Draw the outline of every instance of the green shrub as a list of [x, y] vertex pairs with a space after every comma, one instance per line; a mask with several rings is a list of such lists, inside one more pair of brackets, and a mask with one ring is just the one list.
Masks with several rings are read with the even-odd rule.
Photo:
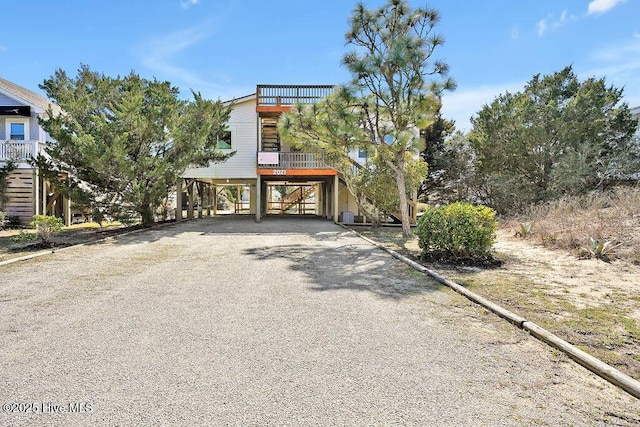
[[485, 206], [475, 206], [468, 203], [457, 202], [453, 204], [427, 209], [418, 221], [416, 233], [419, 239], [419, 245], [425, 255], [434, 255], [448, 259], [477, 258], [487, 256], [495, 240], [495, 234], [497, 226], [494, 210]]
[[51, 237], [56, 233], [62, 230], [63, 226], [62, 219], [54, 216], [40, 215], [34, 215], [34, 220], [30, 223], [31, 227], [35, 228], [37, 235], [41, 238], [42, 243], [47, 244], [51, 244]]
[[32, 241], [37, 240], [38, 236], [34, 233], [23, 231], [25, 230], [20, 230], [19, 234], [14, 236], [10, 237], [10, 240], [14, 242], [21, 242]]
[[8, 216], [6, 212], [0, 210], [0, 230], [3, 230], [8, 222]]

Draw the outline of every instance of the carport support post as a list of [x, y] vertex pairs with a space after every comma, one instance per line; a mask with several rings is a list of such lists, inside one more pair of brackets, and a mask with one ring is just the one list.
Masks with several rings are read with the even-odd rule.
[[199, 201], [197, 211], [198, 215], [197, 216], [198, 218], [202, 218], [203, 214], [203, 206], [202, 206], [204, 201], [203, 192], [204, 183], [197, 181], [196, 186], [198, 194], [198, 199]]
[[34, 208], [34, 215], [40, 215], [40, 188], [39, 190], [40, 178], [39, 169], [34, 167], [33, 174], [33, 186]]
[[329, 206], [330, 200], [330, 189], [329, 180], [325, 178], [323, 186], [323, 217], [328, 219], [330, 215], [330, 209], [329, 211], [330, 205]]
[[212, 183], [209, 187], [209, 205], [208, 216], [210, 217], [214, 215], [215, 209], [215, 187]]
[[339, 190], [339, 177], [336, 173], [336, 175], [334, 175], [334, 183], [333, 188], [334, 186], [333, 192], [334, 190], [333, 199], [333, 220], [334, 222], [338, 222], [338, 212]]
[[182, 190], [183, 178], [179, 177], [176, 183], [176, 208], [175, 217], [176, 221], [179, 221], [183, 219], [182, 214]]
[[41, 202], [42, 202], [41, 210], [41, 214], [45, 215], [49, 214], [47, 212], [47, 199], [48, 193], [47, 188], [49, 184], [47, 180], [46, 181], [44, 177], [42, 179], [42, 198]]
[[241, 214], [243, 205], [242, 204], [242, 188], [239, 184], [236, 187], [236, 198], [235, 209], [234, 209], [236, 214]]
[[63, 196], [63, 203], [62, 201], [63, 209], [63, 215], [65, 219], [65, 226], [70, 226], [71, 224], [71, 199], [65, 196]]
[[208, 183], [207, 185], [204, 181], [202, 184], [202, 189], [201, 200], [202, 198], [201, 205], [202, 218], [203, 217], [207, 216], [208, 204], [209, 200], [208, 199]]
[[261, 222], [261, 197], [262, 189], [261, 176], [257, 174], [256, 183], [256, 222]]
[[193, 220], [194, 218], [194, 180], [192, 179], [187, 182], [187, 194], [188, 198], [187, 217], [188, 220]]
[[217, 215], [217, 196], [218, 194], [217, 189], [218, 187], [214, 185], [213, 190], [213, 214], [216, 215]]

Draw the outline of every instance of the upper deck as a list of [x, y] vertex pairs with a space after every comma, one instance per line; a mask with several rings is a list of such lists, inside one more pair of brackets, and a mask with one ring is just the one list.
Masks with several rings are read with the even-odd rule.
[[38, 154], [42, 153], [46, 145], [45, 141], [31, 140], [10, 140], [6, 141], [0, 141], [0, 166], [6, 161], [11, 160], [18, 163], [22, 167], [27, 167], [27, 163], [33, 158], [35, 158]]
[[256, 91], [257, 99], [256, 112], [268, 112], [279, 113], [289, 111], [292, 106], [298, 103], [311, 104], [319, 101], [331, 93], [334, 89], [334, 85], [257, 85]]

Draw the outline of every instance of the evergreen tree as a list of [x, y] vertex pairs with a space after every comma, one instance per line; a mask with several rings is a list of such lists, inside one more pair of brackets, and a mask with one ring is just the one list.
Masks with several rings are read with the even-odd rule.
[[535, 75], [522, 92], [501, 94], [490, 104], [484, 106], [472, 122], [471, 140], [477, 155], [478, 171], [488, 202], [502, 212], [522, 209], [531, 203], [567, 194], [575, 194], [603, 187], [627, 178], [638, 170], [640, 163], [640, 150], [633, 137], [637, 124], [632, 117], [628, 106], [622, 102], [622, 90], [606, 85], [604, 79], [589, 78], [581, 83], [570, 66], [549, 76]]
[[421, 153], [421, 156], [429, 166], [428, 174], [425, 178], [420, 188], [419, 196], [425, 199], [435, 191], [442, 190], [446, 185], [447, 170], [450, 166], [448, 156], [448, 148], [445, 142], [448, 137], [452, 135], [455, 129], [455, 121], [444, 119], [440, 111], [437, 112], [434, 122], [428, 127], [421, 130], [421, 136], [424, 141], [424, 149]]
[[48, 117], [41, 120], [41, 124], [53, 139], [47, 149], [47, 155], [35, 160], [43, 169], [66, 172], [69, 178], [61, 188], [76, 199], [83, 201], [99, 215], [107, 214], [124, 221], [137, 216], [146, 227], [154, 222], [154, 212], [173, 189], [177, 180], [188, 166], [202, 166], [227, 159], [216, 148], [218, 138], [225, 130], [231, 107], [205, 99], [198, 93], [193, 93], [193, 100], [185, 101], [178, 98], [178, 89], [165, 82], [144, 79], [133, 72], [124, 77], [111, 78], [93, 71], [83, 65], [74, 79], [60, 69], [40, 86], [63, 110], [63, 114], [55, 115], [50, 111]]

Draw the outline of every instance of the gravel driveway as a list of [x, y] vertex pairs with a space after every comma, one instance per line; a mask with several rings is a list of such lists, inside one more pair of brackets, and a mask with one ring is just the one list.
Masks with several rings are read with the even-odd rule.
[[268, 218], [258, 225], [249, 218], [213, 218], [186, 222], [89, 246], [74, 248], [30, 261], [0, 267], [0, 334], [1, 340], [0, 425], [294, 425], [515, 425], [631, 425], [640, 422], [640, 403], [518, 329], [489, 314], [329, 221]]

